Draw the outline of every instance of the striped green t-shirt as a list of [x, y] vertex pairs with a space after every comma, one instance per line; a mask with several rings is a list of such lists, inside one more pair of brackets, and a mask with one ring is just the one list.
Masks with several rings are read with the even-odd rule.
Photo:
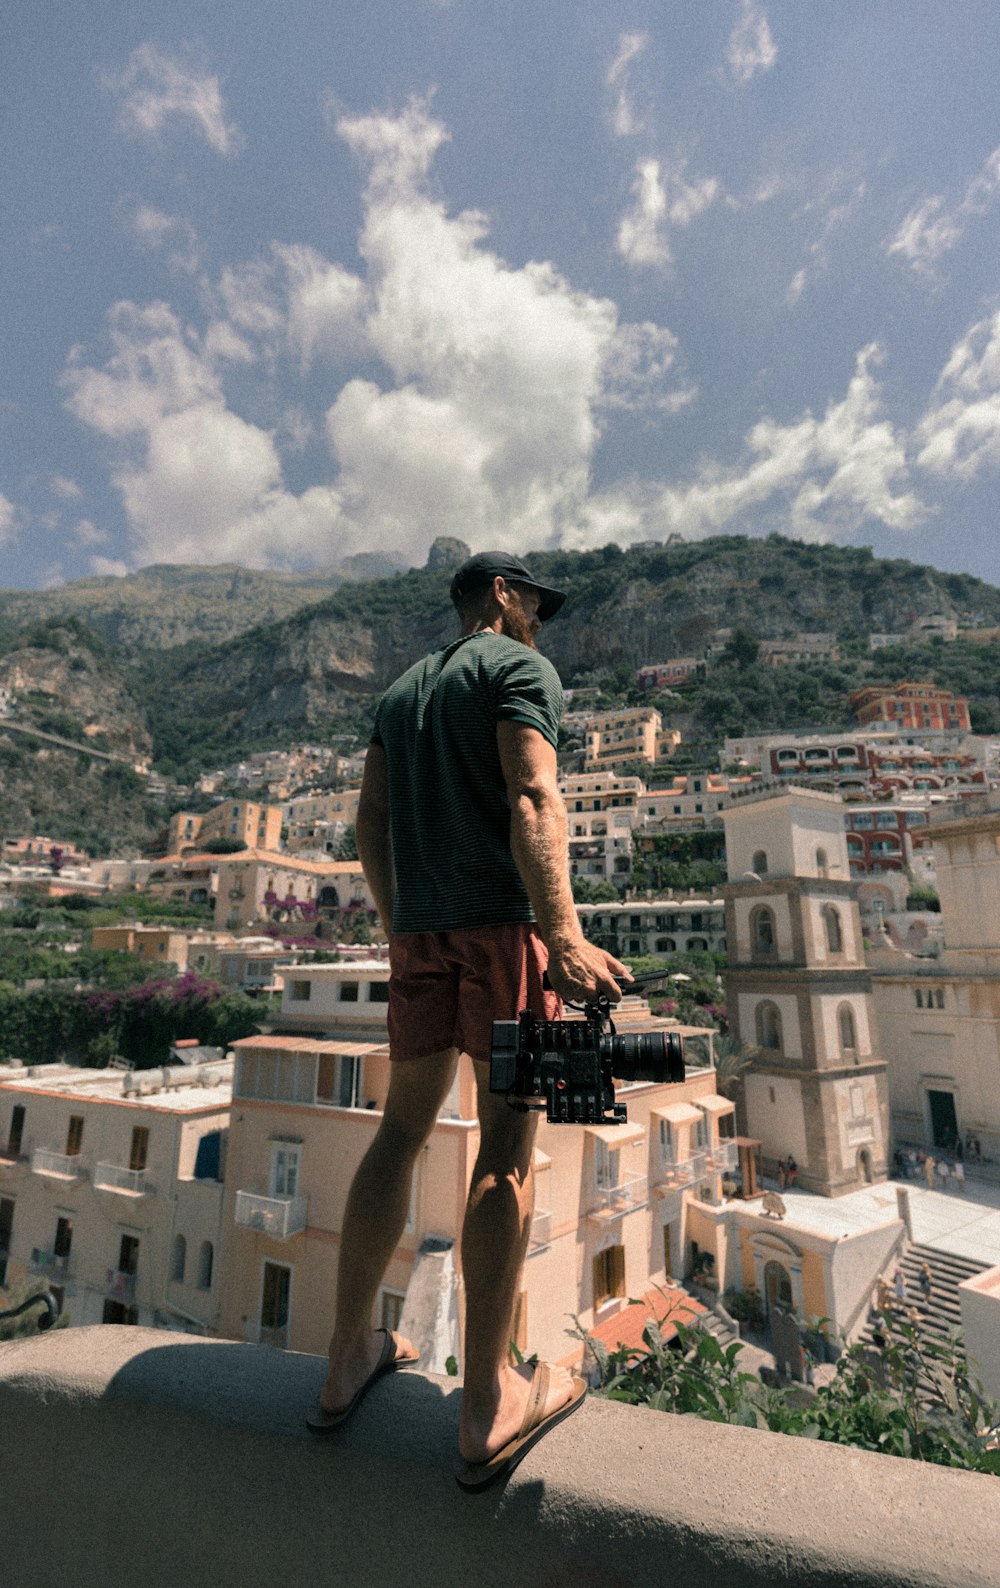
[[498, 720], [520, 721], [538, 730], [554, 747], [563, 701], [560, 679], [550, 662], [523, 643], [487, 630], [460, 638], [412, 667], [387, 690], [377, 709], [372, 742], [383, 747], [387, 756], [391, 830], [396, 883], [393, 932], [434, 931], [533, 920], [531, 904], [510, 850], [510, 812], [497, 744], [496, 731]]

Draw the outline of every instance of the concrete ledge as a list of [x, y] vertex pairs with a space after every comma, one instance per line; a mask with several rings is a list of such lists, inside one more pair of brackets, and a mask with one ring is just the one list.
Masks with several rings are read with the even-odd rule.
[[1000, 1488], [996, 1479], [595, 1400], [543, 1441], [504, 1488], [468, 1497], [453, 1482], [458, 1396], [454, 1381], [407, 1372], [383, 1381], [348, 1428], [330, 1440], [315, 1440], [302, 1423], [324, 1376], [319, 1358], [132, 1327], [103, 1326], [70, 1330], [0, 1346], [0, 1555], [3, 1582], [61, 1588], [271, 1588], [279, 1584], [342, 1584], [349, 1588], [637, 1588], [732, 1588], [815, 1588], [1000, 1588]]

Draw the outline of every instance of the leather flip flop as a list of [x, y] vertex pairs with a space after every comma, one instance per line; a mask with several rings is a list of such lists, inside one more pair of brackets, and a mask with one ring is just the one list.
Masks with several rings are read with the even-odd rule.
[[316, 1411], [306, 1420], [308, 1428], [314, 1433], [320, 1435], [332, 1433], [351, 1417], [371, 1388], [385, 1375], [414, 1364], [419, 1357], [399, 1357], [396, 1353], [396, 1345], [391, 1331], [383, 1328], [379, 1331], [384, 1335], [383, 1347], [375, 1367], [347, 1405], [334, 1412], [328, 1412], [321, 1405], [317, 1405]]
[[463, 1463], [455, 1472], [457, 1484], [467, 1492], [478, 1492], [509, 1475], [523, 1458], [552, 1428], [578, 1410], [586, 1397], [588, 1386], [585, 1380], [576, 1376], [572, 1378], [572, 1393], [570, 1399], [545, 1418], [541, 1414], [549, 1392], [550, 1372], [548, 1364], [540, 1363], [534, 1373], [531, 1390], [519, 1434], [487, 1461], [480, 1463]]

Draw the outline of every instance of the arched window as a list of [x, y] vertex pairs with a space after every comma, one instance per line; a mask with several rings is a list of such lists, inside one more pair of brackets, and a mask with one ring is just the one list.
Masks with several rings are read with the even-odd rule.
[[676, 943], [674, 939], [669, 937], [664, 937], [656, 939], [656, 953], [676, 953]]
[[183, 1235], [179, 1234], [175, 1236], [173, 1251], [173, 1261], [171, 1275], [172, 1281], [176, 1283], [184, 1283], [186, 1263], [186, 1241]]
[[203, 1290], [211, 1289], [214, 1252], [212, 1243], [206, 1240], [201, 1244], [199, 1259], [199, 1266], [198, 1287]]
[[755, 1016], [757, 1042], [760, 1047], [774, 1051], [781, 1051], [782, 1045], [781, 1017], [777, 1006], [767, 1001], [757, 1004]]
[[857, 1051], [857, 1039], [854, 1012], [850, 1005], [844, 1004], [839, 1007], [838, 1016], [840, 1042], [842, 1051]]
[[830, 953], [839, 953], [843, 951], [843, 936], [839, 911], [831, 905], [824, 906], [823, 915], [826, 932], [827, 946]]
[[822, 848], [818, 848], [815, 855], [817, 872], [818, 877], [825, 878], [828, 876], [828, 858], [826, 850]]
[[768, 871], [767, 855], [764, 850], [754, 852], [751, 869], [760, 876], [764, 876]]
[[776, 952], [774, 914], [768, 906], [760, 906], [752, 911], [750, 920], [751, 930], [752, 953], [756, 957], [772, 958]]

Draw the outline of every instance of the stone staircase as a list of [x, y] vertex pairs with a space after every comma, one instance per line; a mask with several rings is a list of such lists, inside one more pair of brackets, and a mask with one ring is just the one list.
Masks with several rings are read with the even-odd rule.
[[[961, 1325], [958, 1283], [985, 1271], [989, 1265], [916, 1243], [910, 1243], [900, 1260], [907, 1287], [906, 1309], [917, 1316], [920, 1336], [943, 1343]], [[925, 1301], [919, 1280], [922, 1265], [926, 1262], [931, 1272], [932, 1287], [929, 1299]], [[871, 1315], [859, 1338], [860, 1343], [872, 1345], [876, 1322]]]

